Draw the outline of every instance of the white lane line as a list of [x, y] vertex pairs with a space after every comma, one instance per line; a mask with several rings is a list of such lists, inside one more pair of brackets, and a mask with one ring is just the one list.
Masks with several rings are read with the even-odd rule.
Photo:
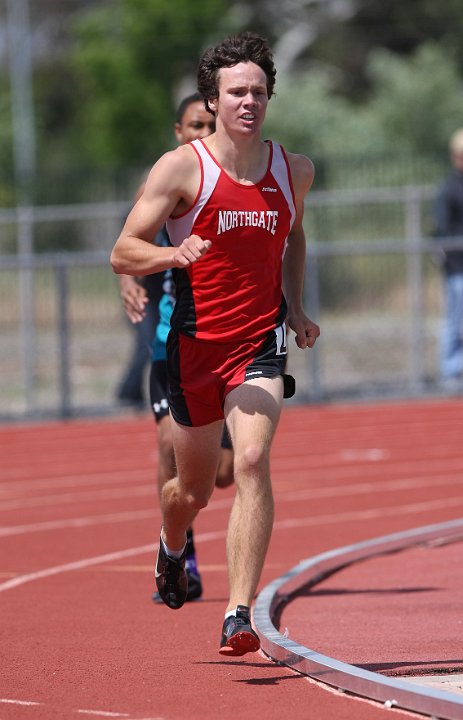
[[96, 710], [83, 709], [79, 709], [75, 712], [82, 714], [90, 715], [95, 716], [101, 717], [120, 718], [128, 718], [130, 714], [116, 712]]
[[77, 487], [89, 485], [114, 485], [119, 483], [128, 484], [132, 482], [147, 481], [151, 480], [155, 477], [156, 465], [153, 463], [153, 468], [148, 470], [146, 467], [138, 468], [133, 467], [126, 470], [112, 471], [96, 471], [70, 475], [65, 472], [69, 469], [69, 464], [63, 467], [63, 474], [58, 474], [56, 466], [53, 468], [56, 476], [52, 478], [38, 475], [32, 479], [28, 480], [9, 481], [3, 482], [0, 487], [0, 492], [5, 495], [7, 492], [49, 489], [65, 487]]
[[62, 505], [80, 502], [88, 502], [97, 500], [118, 499], [134, 497], [156, 496], [156, 489], [154, 483], [147, 485], [128, 488], [101, 489], [87, 492], [75, 493], [66, 493], [27, 498], [23, 498], [18, 500], [4, 501], [0, 501], [0, 512], [33, 507], [41, 507], [52, 506], [57, 507]]
[[[377, 508], [361, 511], [354, 511], [343, 513], [336, 513], [310, 518], [288, 519], [274, 522], [274, 530], [284, 530], [288, 528], [315, 526], [323, 524], [358, 521], [367, 520], [398, 515], [417, 514], [424, 512], [463, 505], [463, 498], [458, 497], [434, 501], [430, 501], [401, 506], [393, 506]], [[47, 568], [31, 573], [15, 577], [0, 584], [0, 593], [13, 589], [27, 583], [46, 578], [66, 572], [84, 569], [88, 567], [108, 562], [113, 562], [125, 558], [147, 553], [153, 553], [153, 563], [158, 544], [154, 543], [147, 545], [127, 549]], [[226, 536], [226, 530], [221, 530], [195, 535], [195, 539], [199, 542], [205, 542], [222, 538]]]
[[151, 543], [151, 544], [134, 548], [129, 548], [125, 550], [117, 551], [103, 555], [97, 556], [43, 569], [32, 573], [18, 576], [0, 584], [0, 593], [17, 587], [26, 583], [49, 577], [70, 571], [78, 570], [102, 563], [116, 561], [123, 558], [130, 557], [150, 552], [154, 553], [157, 548], [157, 544]]
[[[93, 710], [79, 709], [75, 711], [80, 714], [89, 715], [97, 717], [110, 718], [132, 718], [131, 714], [107, 711]], [[133, 720], [165, 720], [164, 718], [157, 716], [158, 717], [140, 718], [133, 718]]]
[[[136, 510], [117, 513], [104, 514], [95, 516], [86, 516], [62, 520], [50, 521], [13, 526], [8, 526], [0, 527], [0, 538], [17, 535], [59, 529], [88, 526], [121, 522], [130, 522], [134, 520], [154, 518], [160, 516], [160, 512], [159, 508], [154, 508], [150, 510]], [[211, 502], [202, 512], [207, 512], [229, 508], [233, 502], [233, 498], [227, 498], [225, 499]]]
[[[296, 502], [305, 499], [315, 500], [330, 497], [338, 497], [377, 493], [384, 493], [408, 490], [418, 487], [426, 488], [450, 485], [455, 486], [461, 482], [461, 475], [456, 476], [440, 475], [427, 478], [406, 478], [385, 482], [372, 482], [354, 483], [343, 486], [328, 486], [289, 492], [276, 488], [275, 497], [278, 504]], [[46, 521], [21, 525], [0, 527], [0, 538], [23, 534], [71, 528], [80, 528], [94, 525], [116, 523], [157, 517], [160, 513], [158, 507], [151, 510], [137, 510], [83, 517]], [[233, 497], [228, 497], [221, 500], [212, 500], [203, 512], [213, 511], [230, 507], [233, 501]]]
[[[368, 465], [368, 472], [379, 472], [381, 466], [385, 463], [390, 471], [405, 473], [409, 472], [411, 467], [424, 474], [434, 465], [442, 470], [444, 462], [446, 472], [461, 471], [463, 462], [460, 456], [452, 457], [445, 453], [422, 460], [388, 459], [389, 451], [376, 448], [362, 450], [348, 449], [329, 455], [324, 454], [311, 455], [310, 470], [322, 473], [341, 468], [345, 476], [358, 472], [358, 468], [345, 463]], [[0, 497], [12, 499], [24, 492], [68, 487], [77, 489], [90, 485], [98, 486], [124, 484], [125, 486], [153, 480], [156, 469], [156, 460], [152, 469], [133, 467], [118, 471], [104, 470], [70, 475], [66, 473], [68, 466], [63, 466], [63, 473], [52, 478], [39, 475], [30, 480], [3, 481], [0, 487]], [[285, 472], [300, 472], [301, 456], [295, 455], [290, 458], [274, 457], [273, 468], [281, 466]]]
[[[78, 709], [75, 711], [79, 714], [105, 718], [130, 718], [131, 714], [118, 712], [87, 709]], [[42, 706], [45, 704], [40, 702], [6, 698], [0, 698], [0, 704], [7, 704], [26, 707], [27, 706]], [[158, 716], [156, 717], [139, 718], [136, 720], [164, 720], [164, 718]]]
[[363, 461], [374, 462], [383, 461], [391, 457], [391, 452], [389, 449], [377, 448], [347, 448], [339, 452], [338, 455], [344, 462], [354, 462]]
[[445, 474], [404, 478], [383, 482], [370, 481], [366, 482], [354, 483], [343, 486], [330, 485], [311, 489], [297, 490], [288, 492], [276, 490], [275, 494], [279, 502], [286, 500], [293, 501], [298, 501], [302, 499], [317, 499], [327, 497], [347, 495], [351, 496], [354, 495], [369, 494], [373, 491], [377, 494], [392, 492], [399, 490], [406, 490], [416, 488], [424, 488], [439, 487], [443, 485], [450, 485], [453, 487], [461, 485], [462, 475], [459, 473], [454, 475], [450, 474]]
[[73, 518], [64, 520], [46, 521], [39, 523], [6, 527], [0, 527], [0, 537], [9, 537], [9, 536], [39, 532], [69, 528], [80, 528], [111, 523], [126, 522], [130, 522], [134, 520], [153, 518], [160, 515], [159, 509], [131, 511], [101, 515]]
[[453, 507], [463, 507], [463, 497], [455, 497], [432, 501], [427, 501], [400, 506], [394, 506], [375, 508], [359, 511], [352, 511], [338, 514], [336, 513], [310, 518], [288, 519], [279, 521], [274, 524], [274, 528], [283, 529], [295, 527], [313, 526], [324, 524], [343, 522], [359, 521], [400, 515], [417, 514], [431, 510], [438, 510]]

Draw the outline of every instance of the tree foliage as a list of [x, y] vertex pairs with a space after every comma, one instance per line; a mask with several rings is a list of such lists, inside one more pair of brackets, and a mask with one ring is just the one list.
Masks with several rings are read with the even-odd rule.
[[388, 147], [395, 145], [399, 150], [419, 153], [445, 148], [451, 133], [463, 123], [463, 81], [458, 72], [457, 64], [453, 56], [446, 48], [433, 41], [420, 45], [413, 55], [407, 58], [400, 57], [390, 52], [379, 50], [372, 54], [368, 68], [374, 90], [372, 98], [367, 106], [368, 113], [377, 118], [377, 125], [380, 124], [382, 141]]
[[[411, 158], [438, 156], [446, 157], [448, 138], [457, 127], [463, 126], [463, 82], [454, 59], [438, 43], [430, 42], [419, 46], [412, 56], [399, 56], [395, 53], [381, 49], [371, 53], [366, 71], [372, 88], [369, 99], [361, 102], [336, 93], [336, 76], [325, 68], [303, 71], [284, 77], [277, 78], [277, 96], [270, 104], [266, 126], [266, 134], [278, 137], [290, 150], [304, 152], [314, 158], [331, 159], [340, 168], [344, 159], [365, 157], [382, 159], [391, 157], [397, 170], [399, 157], [409, 163]], [[355, 165], [351, 163], [348, 183], [352, 185]], [[390, 180], [407, 181], [406, 176], [391, 175]]]
[[273, 101], [268, 126], [294, 148], [316, 148], [318, 153], [412, 152], [445, 148], [447, 137], [462, 116], [461, 94], [463, 59], [459, 40], [463, 22], [458, 0], [449, 0], [438, 8], [434, 0], [390, 0], [300, 0], [243, 0], [226, 5], [223, 0], [202, 0], [200, 13], [190, 0], [121, 0], [87, 14], [76, 27], [77, 41], [73, 55], [81, 94], [80, 128], [88, 155], [96, 160], [136, 162], [158, 154], [171, 142], [171, 120], [177, 92], [182, 80], [194, 76], [198, 56], [204, 47], [229, 32], [252, 29], [267, 35], [275, 49], [278, 97]]
[[78, 117], [84, 152], [95, 161], [131, 163], [146, 162], [148, 157], [155, 157], [172, 142], [172, 122], [176, 100], [175, 91], [182, 79], [194, 75], [198, 58], [205, 41], [219, 25], [224, 13], [223, 0], [202, 0], [200, 13], [196, 4], [186, 0], [118, 0], [118, 2], [88, 13], [75, 24], [76, 42], [73, 53], [73, 65], [77, 79], [80, 102]]
[[[34, 88], [40, 168], [79, 164], [146, 165], [172, 144], [172, 118], [179, 96], [195, 89], [194, 79], [198, 57], [206, 46], [233, 32], [251, 28], [267, 36], [274, 48], [277, 68], [277, 96], [271, 103], [266, 131], [282, 140], [289, 147], [313, 154], [412, 153], [445, 149], [449, 134], [463, 122], [462, 103], [463, 53], [461, 42], [463, 19], [460, 0], [387, 0], [243, 0], [143, 0], [30, 0], [33, 34]], [[0, 157], [11, 164], [11, 130], [8, 117], [8, 92], [5, 86], [0, 107]], [[0, 87], [7, 85], [6, 65]]]

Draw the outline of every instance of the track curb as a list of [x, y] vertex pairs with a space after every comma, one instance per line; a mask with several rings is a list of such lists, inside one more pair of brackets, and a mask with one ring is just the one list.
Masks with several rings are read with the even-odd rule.
[[422, 544], [455, 542], [463, 538], [463, 518], [456, 520], [417, 528], [338, 548], [304, 560], [285, 574], [268, 584], [258, 595], [253, 614], [254, 626], [260, 638], [262, 651], [274, 661], [345, 692], [383, 702], [387, 708], [398, 707], [445, 720], [463, 720], [463, 697], [452, 693], [419, 686], [413, 687], [412, 683], [365, 670], [319, 653], [295, 642], [279, 632], [274, 623], [283, 609], [301, 588], [313, 587], [330, 575], [353, 563], [376, 556], [391, 553]]

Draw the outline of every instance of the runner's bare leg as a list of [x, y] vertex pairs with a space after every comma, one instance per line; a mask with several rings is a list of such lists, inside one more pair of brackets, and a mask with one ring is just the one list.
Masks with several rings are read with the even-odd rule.
[[227, 541], [227, 553], [230, 595], [227, 611], [235, 609], [238, 604], [251, 606], [261, 574], [271, 535], [273, 524], [274, 508], [269, 459], [271, 443], [280, 415], [283, 396], [283, 385], [281, 377], [256, 379], [247, 382], [230, 392], [226, 399], [225, 410], [235, 454], [235, 472], [236, 494], [229, 522]]
[[186, 530], [192, 525], [193, 521], [200, 509], [206, 506], [214, 488], [220, 452], [220, 442], [223, 425], [223, 420], [199, 427], [190, 427], [178, 424], [172, 418], [172, 430], [177, 470], [178, 475], [164, 484], [161, 494], [161, 507], [163, 518], [163, 526], [162, 537], [167, 546], [172, 550], [179, 550], [184, 546]]

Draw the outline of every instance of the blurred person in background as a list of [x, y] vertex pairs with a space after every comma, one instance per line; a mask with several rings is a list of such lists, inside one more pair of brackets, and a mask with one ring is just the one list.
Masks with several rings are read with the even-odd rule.
[[[198, 67], [198, 87], [216, 124], [216, 133], [163, 155], [150, 172], [143, 195], [132, 210], [110, 256], [114, 272], [140, 275], [173, 267], [176, 277], [176, 302], [167, 347], [169, 397], [177, 475], [164, 485], [161, 496], [162, 524], [155, 574], [157, 587], [164, 603], [174, 610], [183, 606], [189, 590], [185, 568], [186, 531], [202, 507], [206, 507], [213, 490], [225, 419], [233, 443], [235, 492], [227, 533], [229, 596], [218, 651], [224, 655], [239, 656], [259, 650], [260, 641], [251, 624], [250, 607], [260, 578], [272, 531], [274, 507], [270, 468], [270, 451], [285, 396], [284, 370], [287, 351], [285, 325], [286, 315], [299, 349], [312, 348], [321, 330], [306, 316], [302, 304], [306, 249], [303, 225], [304, 199], [312, 184], [315, 169], [308, 157], [286, 152], [278, 143], [261, 139], [261, 130], [276, 78], [272, 54], [266, 40], [251, 32], [229, 38], [204, 53]], [[150, 239], [166, 223], [173, 248], [154, 247]]]
[[129, 316], [128, 309], [143, 305], [144, 309], [140, 319], [132, 320], [133, 341], [130, 358], [116, 391], [116, 398], [121, 405], [132, 407], [137, 410], [144, 410], [146, 406], [146, 393], [145, 389], [146, 375], [145, 371], [150, 358], [150, 346], [154, 330], [159, 320], [159, 304], [162, 294], [162, 285], [156, 275], [150, 275], [138, 281], [130, 276], [119, 276], [120, 292], [124, 308]]
[[440, 349], [440, 376], [445, 385], [456, 388], [461, 383], [463, 372], [463, 127], [452, 134], [449, 143], [450, 158], [453, 168], [451, 172], [439, 187], [434, 207], [434, 234], [437, 241], [442, 243], [447, 240], [459, 239], [461, 247], [457, 249], [441, 247], [439, 253], [443, 275], [444, 293], [444, 315]]
[[[171, 424], [167, 396], [167, 376], [166, 343], [170, 327], [170, 321], [175, 303], [175, 287], [171, 270], [138, 278], [127, 275], [119, 275], [120, 291], [124, 309], [135, 327], [144, 327], [140, 334], [146, 344], [144, 350], [151, 358], [149, 385], [150, 402], [156, 423], [158, 438], [158, 491], [160, 496], [164, 484], [175, 475], [175, 464]], [[180, 146], [197, 138], [205, 138], [215, 130], [215, 119], [206, 111], [201, 94], [195, 93], [182, 100], [178, 107], [174, 129], [176, 140]], [[188, 528], [187, 537], [186, 569], [188, 576], [188, 590], [187, 601], [198, 599], [202, 594], [202, 584], [197, 562], [192, 528]], [[216, 486], [224, 488], [233, 483], [233, 453], [229, 433], [224, 429], [221, 454], [216, 476]], [[170, 243], [165, 225], [157, 235], [154, 242], [157, 246], [168, 247]], [[146, 177], [135, 195], [135, 203], [143, 193]], [[162, 602], [156, 591], [153, 596], [154, 602]]]

